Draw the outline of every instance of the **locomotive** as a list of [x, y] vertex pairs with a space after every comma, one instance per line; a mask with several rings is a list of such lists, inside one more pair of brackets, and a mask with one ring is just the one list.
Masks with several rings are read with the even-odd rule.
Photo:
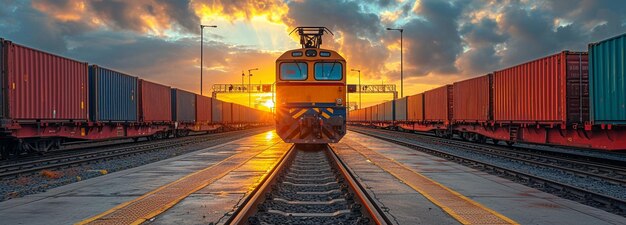
[[335, 51], [321, 48], [322, 36], [326, 33], [333, 35], [331, 31], [324, 27], [297, 27], [290, 34], [297, 31], [300, 37], [301, 48], [284, 52], [276, 61], [276, 132], [286, 143], [311, 144], [336, 143], [346, 134], [346, 60]]

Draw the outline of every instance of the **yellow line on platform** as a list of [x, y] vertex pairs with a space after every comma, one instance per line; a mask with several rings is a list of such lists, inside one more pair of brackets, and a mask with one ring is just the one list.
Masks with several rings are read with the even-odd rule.
[[273, 148], [272, 146], [286, 144], [279, 142], [266, 147], [261, 150], [246, 150], [233, 155], [211, 166], [185, 176], [175, 181], [158, 188], [130, 201], [121, 204], [102, 213], [77, 223], [77, 225], [90, 224], [140, 224], [160, 214], [173, 206], [191, 194], [205, 187], [239, 167], [243, 165], [255, 156]]
[[517, 222], [477, 202], [417, 172], [405, 165], [387, 157], [360, 144], [347, 138], [345, 138], [341, 141], [382, 169], [386, 171], [412, 188], [424, 196], [451, 216], [461, 223], [466, 225], [471, 224], [512, 224], [517, 225]]

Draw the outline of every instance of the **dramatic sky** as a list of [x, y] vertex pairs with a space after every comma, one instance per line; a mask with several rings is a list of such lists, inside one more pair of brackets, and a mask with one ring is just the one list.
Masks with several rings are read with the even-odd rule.
[[[253, 83], [274, 83], [274, 61], [282, 51], [299, 47], [296, 37], [287, 35], [295, 26], [327, 26], [336, 36], [327, 36], [323, 47], [337, 50], [348, 59], [348, 69], [362, 69], [362, 83], [399, 83], [400, 45], [399, 32], [385, 31], [386, 27], [404, 27], [404, 57], [405, 95], [418, 93], [440, 85], [475, 76], [563, 50], [585, 51], [588, 43], [626, 32], [626, 0], [456, 0], [275, 0], [90, 0], [0, 0], [0, 37], [57, 54], [115, 69], [147, 79], [199, 93], [200, 53], [200, 24], [215, 25], [219, 27], [205, 29], [205, 91], [214, 83], [241, 83], [241, 70], [259, 67], [252, 79]], [[365, 107], [392, 96], [364, 96]], [[235, 96], [222, 98], [247, 104], [247, 97]], [[357, 74], [351, 71], [348, 75], [348, 83], [357, 83]], [[265, 102], [269, 96], [255, 96], [253, 102]]]

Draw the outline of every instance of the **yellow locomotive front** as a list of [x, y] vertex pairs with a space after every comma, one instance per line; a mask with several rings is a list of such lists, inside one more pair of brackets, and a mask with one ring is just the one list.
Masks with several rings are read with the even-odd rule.
[[323, 32], [331, 32], [322, 27], [299, 27], [295, 29], [300, 35], [302, 48], [288, 51], [279, 57], [276, 61], [276, 131], [285, 142], [292, 143], [307, 143], [311, 144], [324, 143], [336, 143], [344, 136], [346, 129], [346, 109], [345, 105], [346, 93], [346, 60], [335, 51], [320, 48]]

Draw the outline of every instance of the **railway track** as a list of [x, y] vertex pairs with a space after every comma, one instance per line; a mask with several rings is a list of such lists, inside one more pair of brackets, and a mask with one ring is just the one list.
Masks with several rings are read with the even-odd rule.
[[125, 157], [171, 148], [213, 141], [227, 141], [242, 137], [264, 128], [255, 128], [250, 130], [235, 131], [220, 133], [201, 135], [197, 135], [175, 139], [160, 140], [143, 143], [130, 143], [108, 145], [104, 146], [79, 148], [68, 151], [61, 151], [37, 157], [31, 157], [17, 161], [7, 161], [0, 165], [0, 178], [23, 175], [51, 169], [69, 167], [86, 163]]
[[506, 160], [510, 162], [518, 162], [532, 167], [556, 170], [578, 177], [584, 177], [612, 184], [622, 188], [626, 188], [626, 167], [586, 161], [578, 156], [568, 156], [564, 154], [557, 156], [541, 154], [534, 151], [528, 151], [518, 148], [514, 149], [484, 144], [480, 144], [400, 132], [357, 127], [350, 127], [350, 130], [398, 144], [466, 165], [499, 175], [548, 192], [563, 197], [602, 209], [622, 216], [626, 215], [626, 199], [619, 193], [608, 194], [597, 191], [597, 187], [584, 184], [574, 185], [570, 183], [558, 181], [548, 176], [539, 176], [514, 166], [506, 166], [498, 165], [492, 161], [444, 150], [431, 146], [443, 146], [482, 155]]
[[372, 202], [366, 191], [355, 180], [351, 172], [345, 166], [328, 145], [320, 145], [314, 148], [295, 145], [288, 154], [256, 190], [251, 195], [235, 213], [226, 224], [390, 224], [389, 220], [385, 217], [381, 210]]

